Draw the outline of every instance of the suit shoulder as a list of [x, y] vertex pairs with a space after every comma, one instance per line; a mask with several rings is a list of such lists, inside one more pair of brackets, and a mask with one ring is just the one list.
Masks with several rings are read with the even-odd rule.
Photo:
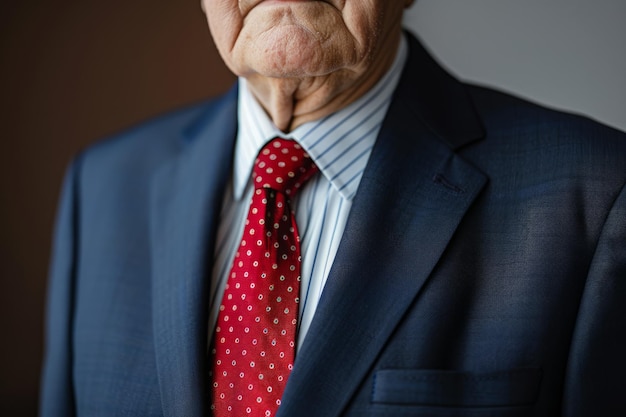
[[583, 116], [555, 110], [492, 89], [469, 85], [467, 89], [480, 119], [484, 126], [485, 138], [463, 149], [462, 153], [477, 166], [489, 175], [495, 188], [497, 183], [502, 185], [502, 191], [515, 185], [523, 188], [535, 186], [541, 183], [559, 183], [572, 189], [603, 189], [608, 196], [612, 196], [626, 184], [626, 134]]
[[557, 110], [490, 88], [473, 85], [467, 85], [468, 91], [486, 127], [492, 131], [517, 130], [534, 131], [538, 134], [547, 134], [551, 137], [567, 136], [572, 140], [587, 140], [604, 141], [607, 145], [613, 141], [615, 147], [622, 148], [626, 153], [626, 133], [593, 120], [588, 117], [564, 111]]
[[88, 159], [90, 163], [106, 162], [110, 159], [121, 161], [125, 159], [132, 159], [136, 162], [158, 162], [161, 158], [169, 156], [179, 151], [184, 144], [187, 133], [194, 128], [195, 124], [201, 123], [204, 119], [211, 116], [229, 97], [225, 95], [197, 103], [159, 115], [98, 141], [84, 149], [81, 153], [81, 158]]
[[468, 86], [468, 91], [485, 128], [487, 136], [482, 146], [496, 150], [524, 153], [537, 160], [553, 160], [601, 171], [604, 167], [615, 172], [626, 171], [626, 133], [614, 128], [602, 124], [587, 117], [563, 111], [554, 110], [508, 94], [484, 87]]
[[214, 115], [220, 112], [221, 108], [233, 102], [233, 94], [236, 98], [236, 91], [231, 91], [222, 96], [208, 100], [165, 113], [98, 141], [84, 149], [77, 158], [85, 171], [97, 175], [116, 173], [139, 174], [154, 170], [161, 162], [178, 154], [187, 145], [187, 138], [193, 137], [195, 127], [204, 123]]

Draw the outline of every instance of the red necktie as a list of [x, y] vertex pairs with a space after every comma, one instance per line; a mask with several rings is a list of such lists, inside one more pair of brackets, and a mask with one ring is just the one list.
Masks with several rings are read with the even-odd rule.
[[299, 237], [290, 201], [297, 191], [317, 170], [311, 159], [295, 141], [276, 138], [264, 146], [256, 160], [253, 174], [254, 190], [241, 242], [234, 259], [221, 304], [214, 337], [212, 406], [214, 417], [270, 417], [276, 413], [295, 357], [296, 329], [298, 313], [301, 262]]

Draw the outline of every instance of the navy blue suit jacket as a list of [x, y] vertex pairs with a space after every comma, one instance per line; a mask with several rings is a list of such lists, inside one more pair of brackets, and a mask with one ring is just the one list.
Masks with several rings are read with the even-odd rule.
[[[443, 71], [412, 38], [410, 57], [366, 169], [333, 266], [312, 325], [297, 356], [278, 417], [401, 416], [626, 416], [626, 135], [583, 118], [551, 111], [491, 90], [462, 84]], [[66, 178], [59, 215], [50, 283], [47, 347], [41, 402], [42, 416], [208, 416], [209, 385], [207, 377], [208, 293], [216, 231], [225, 186], [231, 173], [236, 127], [236, 90], [221, 98], [174, 113], [91, 147], [77, 157]]]

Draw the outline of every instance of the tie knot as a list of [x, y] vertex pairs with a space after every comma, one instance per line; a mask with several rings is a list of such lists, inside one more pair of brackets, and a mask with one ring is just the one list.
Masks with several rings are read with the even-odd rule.
[[293, 196], [300, 187], [305, 184], [308, 179], [317, 172], [317, 168], [311, 158], [296, 141], [279, 138], [275, 138], [267, 143], [263, 148], [256, 159], [253, 174], [253, 178], [255, 189], [264, 188], [269, 188], [284, 193], [289, 196]]

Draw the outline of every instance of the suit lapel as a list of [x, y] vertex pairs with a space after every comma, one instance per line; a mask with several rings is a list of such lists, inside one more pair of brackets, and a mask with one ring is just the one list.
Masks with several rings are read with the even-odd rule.
[[157, 365], [164, 415], [202, 416], [207, 414], [207, 378], [206, 371], [208, 295], [214, 240], [224, 189], [229, 177], [232, 160], [233, 144], [236, 133], [236, 91], [232, 91], [227, 97], [208, 108], [204, 115], [188, 132], [187, 144], [176, 158], [161, 168], [154, 179], [151, 206], [153, 210], [151, 219], [153, 266], [153, 324]]
[[416, 41], [412, 40], [409, 60], [358, 190], [338, 252], [312, 324], [298, 356], [277, 416], [338, 416], [345, 407], [412, 303], [416, 301], [422, 288], [468, 209], [488, 179], [456, 154], [454, 150], [482, 137], [482, 131], [469, 100], [460, 84], [445, 74], [427, 55]]

